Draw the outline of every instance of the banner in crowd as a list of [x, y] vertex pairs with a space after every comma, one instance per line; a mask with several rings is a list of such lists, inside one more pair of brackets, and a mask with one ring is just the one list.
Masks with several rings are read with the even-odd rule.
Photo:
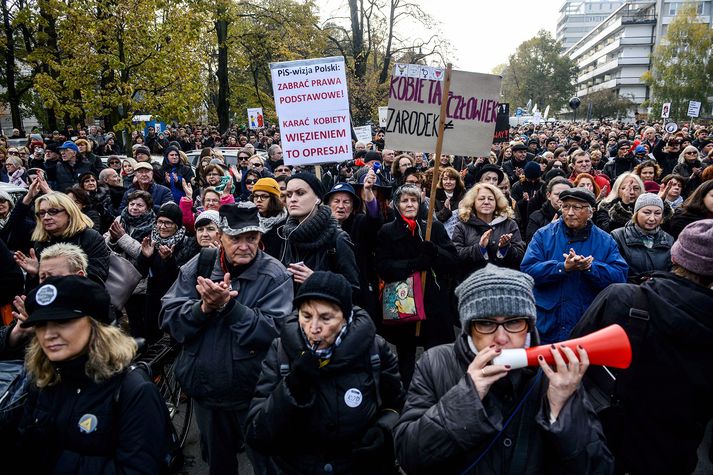
[[[445, 69], [418, 65], [396, 64], [390, 81], [388, 113], [385, 138], [387, 147], [391, 149], [419, 152], [426, 152], [435, 150]], [[497, 118], [501, 84], [500, 76], [453, 70], [447, 106], [447, 114], [442, 153], [472, 156], [487, 156], [490, 151]]]
[[386, 127], [387, 123], [388, 115], [388, 106], [380, 106], [378, 108], [379, 122], [379, 126], [382, 127]]
[[493, 143], [498, 143], [507, 142], [510, 140], [509, 135], [510, 126], [509, 121], [509, 103], [501, 103], [498, 107], [495, 130], [493, 137]]
[[249, 127], [251, 129], [259, 129], [264, 127], [264, 119], [263, 112], [262, 108], [248, 108], [247, 112]]
[[354, 127], [354, 132], [357, 140], [366, 144], [370, 143], [373, 140], [371, 126], [364, 126]]
[[689, 101], [687, 115], [692, 118], [696, 118], [699, 117], [701, 106], [701, 102], [695, 101]]
[[278, 116], [285, 163], [289, 165], [301, 165], [338, 162], [352, 159], [351, 128], [344, 57], [329, 57], [270, 64], [276, 111]]

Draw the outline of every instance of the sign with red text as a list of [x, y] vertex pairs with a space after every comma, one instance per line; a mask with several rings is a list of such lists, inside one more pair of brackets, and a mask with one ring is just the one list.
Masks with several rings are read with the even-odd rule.
[[276, 63], [270, 63], [276, 111], [278, 116], [284, 160], [287, 165], [301, 165], [338, 162], [352, 159], [351, 127], [344, 58], [340, 57], [322, 58]]
[[[385, 139], [387, 148], [403, 151], [424, 152], [434, 151], [436, 144], [445, 69], [425, 66], [396, 64], [390, 81], [388, 113]], [[471, 156], [487, 156], [490, 152], [498, 114], [501, 82], [500, 76], [453, 70], [451, 76], [450, 91], [448, 99], [442, 153], [447, 154]]]

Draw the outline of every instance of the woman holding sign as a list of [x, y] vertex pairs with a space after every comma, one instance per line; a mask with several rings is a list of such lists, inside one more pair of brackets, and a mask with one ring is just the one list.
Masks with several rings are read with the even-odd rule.
[[[457, 266], [456, 250], [443, 225], [434, 218], [430, 242], [425, 240], [426, 222], [418, 217], [421, 201], [421, 189], [413, 185], [404, 185], [395, 191], [393, 202], [396, 218], [382, 227], [378, 235], [376, 253], [376, 265], [379, 276], [385, 282], [383, 303], [384, 317], [383, 336], [396, 346], [399, 359], [399, 371], [406, 387], [410, 382], [414, 369], [417, 346], [423, 346], [427, 349], [442, 344], [452, 342], [454, 337], [452, 277]], [[393, 287], [395, 296], [390, 301], [386, 296]], [[426, 280], [424, 292], [421, 287], [424, 276]], [[417, 327], [420, 323], [420, 333], [417, 337]]]

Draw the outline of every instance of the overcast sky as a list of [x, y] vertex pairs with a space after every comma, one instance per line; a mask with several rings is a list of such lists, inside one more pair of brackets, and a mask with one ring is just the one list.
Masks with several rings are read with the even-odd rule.
[[[515, 0], [411, 0], [421, 5], [423, 9], [441, 23], [440, 29], [455, 48], [454, 68], [467, 71], [489, 73], [496, 65], [506, 62], [509, 55], [513, 53], [519, 44], [535, 36], [538, 30], [543, 29], [550, 31], [554, 35], [559, 9], [565, 0], [541, 0], [537, 1]], [[316, 0], [323, 20], [337, 15], [348, 16], [348, 7], [347, 0]]]

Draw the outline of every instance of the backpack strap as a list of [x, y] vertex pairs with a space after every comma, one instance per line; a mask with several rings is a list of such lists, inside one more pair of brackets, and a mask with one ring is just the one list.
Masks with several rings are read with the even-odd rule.
[[376, 338], [374, 338], [370, 351], [370, 355], [369, 356], [371, 369], [376, 391], [377, 407], [381, 407], [382, 403], [382, 400], [380, 392], [380, 380], [381, 360], [380, 356], [378, 343]]
[[218, 248], [202, 248], [199, 254], [197, 266], [197, 276], [203, 277], [209, 279], [212, 273], [216, 258], [218, 254]]

